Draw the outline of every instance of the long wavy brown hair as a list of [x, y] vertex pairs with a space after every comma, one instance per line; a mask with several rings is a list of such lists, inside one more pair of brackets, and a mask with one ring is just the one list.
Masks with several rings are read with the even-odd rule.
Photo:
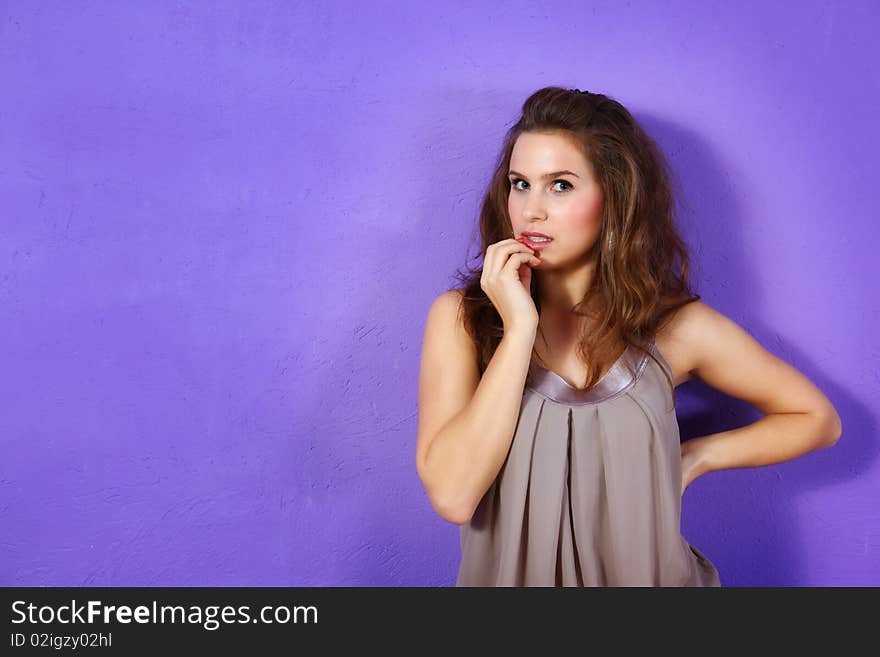
[[[604, 197], [602, 225], [596, 248], [595, 276], [583, 299], [570, 310], [574, 313], [592, 318], [591, 329], [580, 334], [577, 353], [588, 369], [585, 391], [595, 384], [625, 346], [629, 346], [659, 362], [646, 347], [658, 330], [677, 308], [701, 298], [688, 288], [688, 248], [676, 229], [674, 214], [673, 178], [662, 151], [621, 103], [606, 95], [551, 86], [538, 90], [525, 100], [519, 120], [509, 129], [481, 207], [479, 224], [481, 237], [480, 259], [484, 258], [489, 245], [514, 237], [507, 204], [510, 187], [508, 173], [512, 150], [518, 137], [524, 132], [568, 132], [591, 163]], [[481, 377], [503, 336], [502, 319], [481, 287], [482, 263], [477, 267], [455, 272], [462, 294], [463, 323], [477, 347]], [[536, 282], [541, 271], [532, 270], [531, 294], [540, 316], [541, 303]], [[661, 365], [670, 387], [672, 404], [675, 400], [674, 382]]]

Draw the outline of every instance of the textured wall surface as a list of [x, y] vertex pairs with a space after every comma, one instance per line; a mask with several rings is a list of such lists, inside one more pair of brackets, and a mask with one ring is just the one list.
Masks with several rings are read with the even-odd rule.
[[[458, 528], [435, 515], [414, 469], [419, 355], [426, 308], [475, 249], [477, 207], [504, 134], [529, 92], [552, 83], [610, 94], [628, 106], [667, 153], [682, 187], [680, 226], [692, 250], [694, 287], [702, 297], [820, 385], [843, 416], [844, 435], [836, 446], [775, 466], [708, 473], [688, 487], [683, 500], [683, 534], [714, 561], [725, 585], [880, 585], [878, 422], [880, 402], [878, 211], [880, 85], [877, 2], [734, 3], [706, 2], [513, 2], [502, 3], [278, 2], [3, 3], [0, 14], [0, 364], [0, 585], [189, 586], [452, 585], [459, 559]], [[679, 388], [679, 417], [684, 438], [731, 428], [761, 417], [756, 410], [693, 381]]]

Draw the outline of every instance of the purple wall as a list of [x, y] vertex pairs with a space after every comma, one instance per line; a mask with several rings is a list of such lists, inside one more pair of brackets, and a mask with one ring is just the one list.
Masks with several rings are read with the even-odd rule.
[[[419, 354], [426, 309], [474, 249], [476, 210], [502, 137], [528, 93], [553, 83], [608, 93], [627, 105], [666, 151], [683, 186], [681, 227], [692, 249], [696, 291], [815, 381], [839, 408], [845, 430], [837, 446], [777, 466], [710, 473], [690, 485], [683, 501], [683, 534], [715, 562], [725, 585], [880, 585], [878, 422], [880, 402], [878, 211], [880, 80], [876, 34], [880, 5], [869, 2], [785, 4], [680, 2], [504, 3], [224, 3], [3, 3], [0, 13], [0, 358], [0, 585], [188, 586], [453, 585], [458, 561], [458, 528], [435, 515], [414, 469]], [[683, 437], [718, 431], [758, 419], [757, 411], [691, 381], [678, 389]]]

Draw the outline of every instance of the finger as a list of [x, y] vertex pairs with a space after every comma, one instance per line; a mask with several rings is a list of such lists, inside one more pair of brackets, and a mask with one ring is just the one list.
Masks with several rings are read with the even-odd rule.
[[530, 252], [540, 257], [540, 251], [529, 246], [525, 243], [524, 238], [517, 238], [516, 242], [526, 249]]
[[518, 273], [519, 268], [524, 264], [538, 265], [541, 261], [535, 256], [530, 253], [517, 252], [511, 255], [503, 269], [511, 269], [514, 273]]
[[514, 239], [507, 239], [495, 243], [488, 248], [484, 263], [483, 270], [491, 273], [503, 269], [510, 256], [514, 253], [526, 253], [532, 255], [536, 252], [529, 247]]
[[505, 252], [509, 255], [513, 253], [527, 253], [533, 255], [537, 255], [537, 251], [526, 245], [518, 241], [514, 241], [509, 246], [505, 248]]

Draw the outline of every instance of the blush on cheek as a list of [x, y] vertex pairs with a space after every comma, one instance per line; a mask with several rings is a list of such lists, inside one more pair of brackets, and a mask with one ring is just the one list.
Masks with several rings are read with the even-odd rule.
[[593, 231], [600, 225], [602, 217], [602, 201], [601, 196], [594, 196], [587, 199], [575, 210], [576, 222], [581, 229], [588, 231]]

